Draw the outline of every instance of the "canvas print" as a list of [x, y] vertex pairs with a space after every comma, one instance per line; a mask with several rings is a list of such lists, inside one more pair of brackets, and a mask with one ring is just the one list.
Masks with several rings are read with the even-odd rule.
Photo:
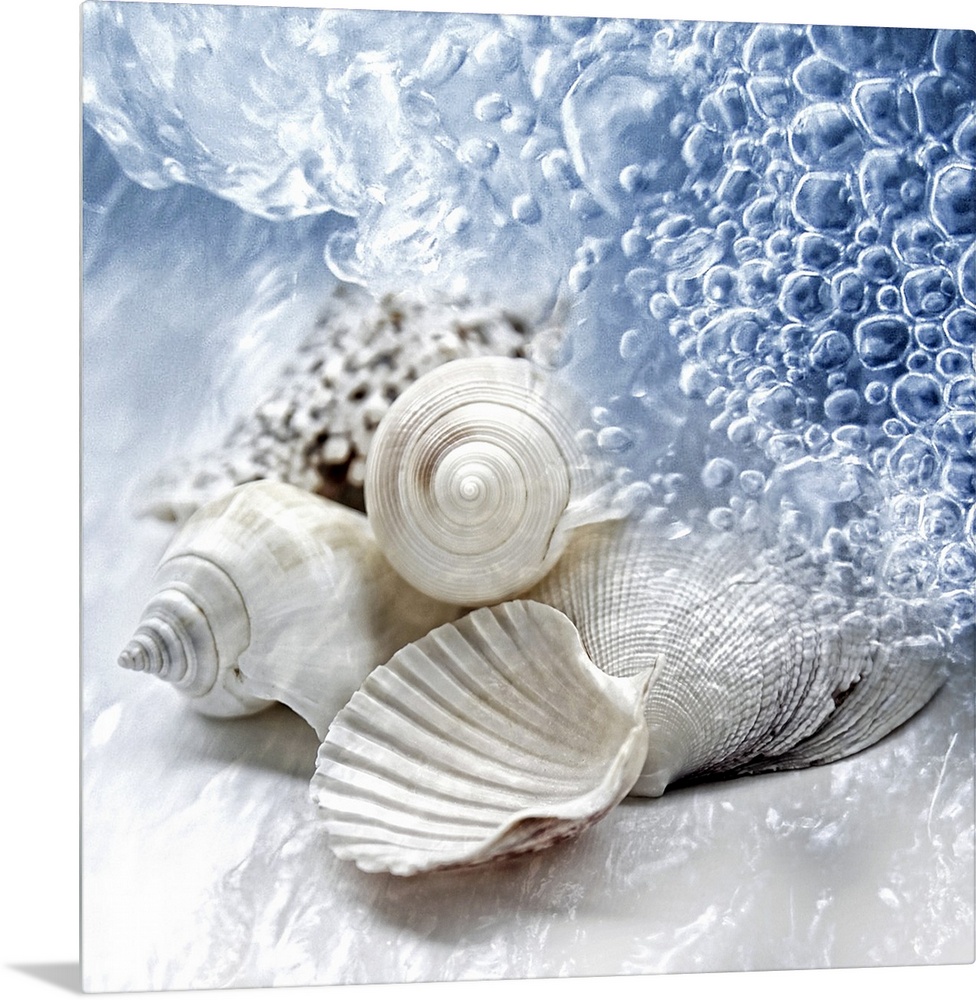
[[551, 16], [90, 1], [82, 6], [83, 204], [83, 659], [82, 972], [86, 990], [107, 992], [972, 963], [974, 956], [974, 434], [976, 430], [976, 34], [969, 30]]

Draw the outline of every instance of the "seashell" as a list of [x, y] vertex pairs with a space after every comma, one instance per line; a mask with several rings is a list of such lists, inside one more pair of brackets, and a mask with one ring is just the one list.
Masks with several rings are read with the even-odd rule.
[[839, 601], [816, 596], [791, 581], [785, 571], [751, 555], [738, 540], [669, 534], [649, 517], [591, 526], [576, 533], [555, 570], [523, 596], [560, 608], [578, 627], [584, 647], [597, 665], [615, 676], [632, 676], [656, 664], [657, 672], [645, 706], [650, 739], [647, 760], [631, 794], [655, 796], [677, 781], [712, 775], [746, 774], [829, 762], [864, 749], [905, 721], [928, 701], [945, 679], [943, 648], [935, 639], [894, 634], [890, 623], [845, 609]]
[[523, 359], [481, 358], [451, 362], [421, 378], [394, 403], [378, 427], [367, 462], [365, 486], [367, 512], [378, 541], [398, 572], [418, 589], [437, 598], [474, 605], [492, 603], [514, 595], [542, 577], [557, 560], [573, 528], [591, 521], [615, 516], [596, 461], [584, 446], [577, 401], [551, 374]]
[[556, 329], [534, 326], [530, 319], [493, 305], [407, 293], [387, 295], [378, 301], [356, 285], [341, 284], [304, 340], [251, 413], [241, 415], [217, 446], [174, 462], [142, 485], [137, 502], [141, 513], [163, 520], [183, 523], [196, 509], [240, 484], [260, 479], [286, 482], [363, 511], [363, 478], [366, 459], [376, 426], [392, 402], [417, 378], [449, 360], [483, 355], [517, 357], [532, 351], [538, 338], [557, 337]]
[[401, 581], [378, 549], [365, 515], [286, 484], [265, 481], [243, 485], [198, 510], [177, 533], [163, 556], [154, 579], [155, 592], [134, 635], [119, 658], [121, 667], [150, 673], [169, 681], [202, 713], [219, 716], [247, 715], [280, 701], [292, 708], [323, 736], [333, 718], [373, 667], [386, 661], [400, 647], [461, 613], [457, 607], [429, 599]]
[[624, 797], [638, 775], [648, 750], [643, 708], [650, 673], [615, 679], [597, 669], [587, 656], [574, 625], [559, 611], [535, 602], [517, 601], [476, 610], [455, 622], [438, 627], [373, 672], [334, 721], [320, 749], [310, 792], [323, 813], [331, 850], [364, 870], [406, 875], [438, 869], [468, 867], [541, 848], [575, 835], [602, 817]]

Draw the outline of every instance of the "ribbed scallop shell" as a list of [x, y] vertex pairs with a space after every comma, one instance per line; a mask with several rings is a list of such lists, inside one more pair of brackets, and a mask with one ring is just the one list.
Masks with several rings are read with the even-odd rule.
[[119, 659], [122, 666], [153, 673], [176, 684], [203, 714], [245, 715], [278, 700], [296, 710], [322, 736], [334, 716], [372, 668], [386, 661], [398, 648], [461, 613], [458, 607], [435, 601], [402, 582], [380, 551], [364, 515], [287, 484], [264, 481], [243, 485], [199, 509], [177, 533], [162, 559], [155, 578], [155, 591], [135, 635]]
[[524, 596], [558, 607], [578, 626], [584, 646], [596, 664], [615, 676], [629, 676], [656, 664], [658, 670], [648, 695], [646, 713], [650, 735], [647, 762], [632, 794], [660, 795], [668, 784], [693, 776], [759, 772], [828, 762], [864, 749], [914, 714], [935, 693], [945, 677], [938, 643], [886, 634], [881, 623], [792, 585], [779, 570], [752, 558], [739, 541], [693, 536], [669, 537], [661, 526], [646, 518], [589, 526], [576, 534], [556, 568]]
[[367, 871], [388, 871], [399, 875], [473, 865], [543, 847], [574, 835], [600, 818], [627, 794], [639, 772], [647, 751], [643, 706], [649, 675], [617, 680], [601, 672], [589, 660], [572, 623], [557, 610], [533, 602], [517, 601], [475, 611], [398, 652], [388, 663], [374, 671], [335, 719], [320, 749], [310, 793], [323, 811], [332, 851]]
[[420, 590], [438, 598], [472, 605], [491, 603], [513, 595], [542, 577], [558, 558], [573, 526], [614, 515], [596, 492], [600, 484], [594, 461], [579, 441], [583, 425], [575, 400], [548, 372], [522, 359], [484, 358], [453, 361], [420, 378], [392, 406], [379, 425], [367, 461], [365, 491], [367, 513], [381, 547], [400, 574]]

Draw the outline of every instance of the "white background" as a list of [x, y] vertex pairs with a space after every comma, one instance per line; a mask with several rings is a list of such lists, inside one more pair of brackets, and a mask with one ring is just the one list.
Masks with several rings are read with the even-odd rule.
[[[78, 991], [79, 861], [78, 593], [79, 425], [79, 293], [80, 5], [74, 0], [21, 1], [4, 9], [2, 75], [4, 141], [0, 164], [0, 276], [5, 308], [0, 333], [0, 389], [3, 489], [0, 560], [3, 642], [3, 787], [0, 898], [0, 994], [15, 998], [51, 997]], [[948, 996], [969, 995], [976, 977], [971, 967], [617, 978], [613, 979], [351, 987], [209, 991], [173, 995], [256, 998], [263, 996], [311, 997], [334, 991], [353, 1000], [440, 998], [521, 1000], [556, 987], [570, 999], [612, 990], [617, 997], [712, 997], [715, 991], [796, 997], [894, 992]], [[348, 0], [336, 6], [661, 17], [871, 24], [974, 28], [976, 18], [950, 2], [922, 5], [824, 0], [805, 6], [755, 0], [727, 4], [706, 0], [630, 3], [623, 0], [551, 0], [397, 3]]]

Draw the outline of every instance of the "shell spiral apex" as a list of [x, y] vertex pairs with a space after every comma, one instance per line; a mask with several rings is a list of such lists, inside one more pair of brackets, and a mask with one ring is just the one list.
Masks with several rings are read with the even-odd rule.
[[482, 358], [453, 361], [424, 376], [395, 402], [379, 425], [367, 464], [365, 486], [366, 506], [371, 526], [387, 558], [407, 581], [431, 596], [470, 605], [489, 603], [513, 596], [539, 580], [558, 559], [574, 526], [616, 516], [606, 502], [597, 465], [583, 444], [576, 400], [549, 373], [522, 359]]
[[248, 715], [279, 701], [291, 707], [321, 734], [364, 677], [398, 648], [460, 613], [460, 608], [435, 601], [404, 584], [380, 552], [364, 515], [287, 484], [263, 481], [242, 485], [199, 509], [176, 534], [154, 577], [154, 591], [134, 635], [118, 659], [123, 668], [147, 673], [172, 683], [202, 714], [222, 716]]

